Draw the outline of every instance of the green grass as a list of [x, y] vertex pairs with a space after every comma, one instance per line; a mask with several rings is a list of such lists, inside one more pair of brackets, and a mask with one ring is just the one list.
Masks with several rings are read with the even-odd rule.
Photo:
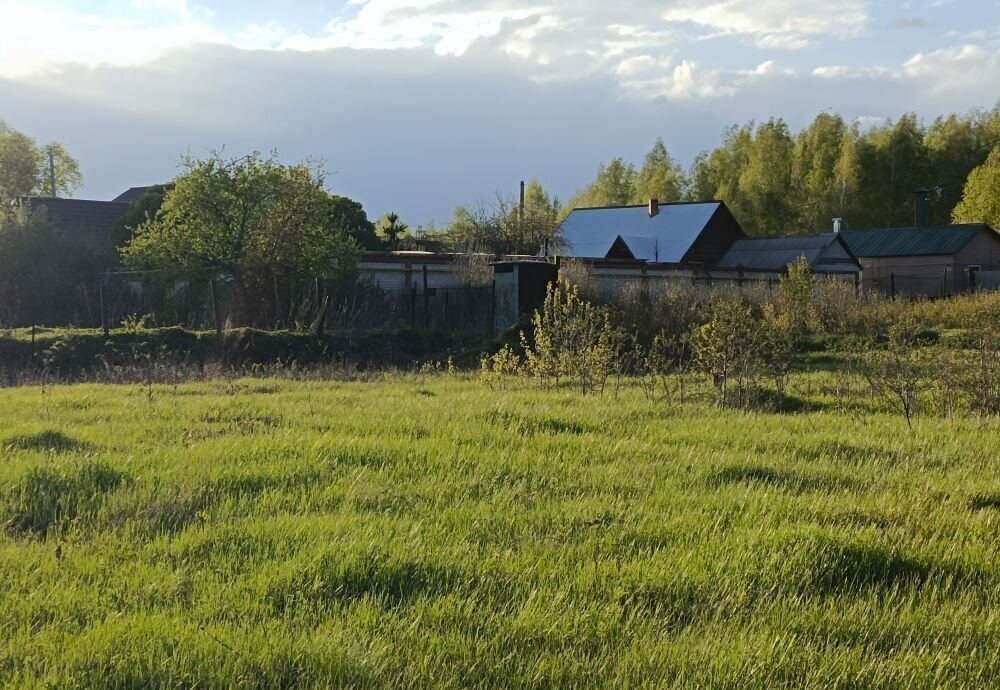
[[839, 414], [820, 393], [821, 375], [804, 375], [794, 392], [820, 411], [786, 415], [746, 414], [693, 404], [682, 409], [648, 401], [636, 389], [585, 398], [569, 390], [541, 392], [526, 382], [501, 392], [455, 377], [387, 377], [379, 382], [335, 383], [250, 380], [147, 387], [89, 385], [0, 389], [0, 686], [12, 688], [659, 687], [722, 688], [910, 688], [995, 686], [1000, 650], [1000, 423], [920, 418], [912, 434], [896, 416]]

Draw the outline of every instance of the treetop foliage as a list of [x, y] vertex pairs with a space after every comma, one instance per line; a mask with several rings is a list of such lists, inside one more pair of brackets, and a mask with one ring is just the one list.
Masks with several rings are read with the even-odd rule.
[[354, 274], [358, 244], [348, 233], [344, 212], [357, 214], [357, 209], [329, 195], [324, 188], [324, 172], [312, 164], [282, 165], [273, 155], [267, 158], [256, 152], [242, 158], [225, 161], [218, 153], [205, 160], [186, 159], [184, 171], [167, 191], [156, 215], [140, 225], [121, 252], [126, 264], [134, 268], [150, 268], [182, 273], [204, 273], [206, 269], [230, 274], [238, 292], [248, 304], [260, 296], [269, 282], [298, 277], [321, 278], [336, 282], [348, 282]]
[[49, 160], [49, 153], [53, 155], [55, 171], [56, 196], [72, 196], [82, 183], [82, 178], [77, 161], [56, 141], [41, 146], [33, 139], [7, 125], [4, 121], [0, 119], [0, 200], [29, 196], [52, 196]]
[[653, 197], [663, 202], [724, 200], [750, 235], [807, 234], [829, 230], [831, 217], [846, 218], [847, 228], [909, 226], [914, 220], [914, 190], [922, 186], [933, 190], [929, 217], [932, 223], [947, 223], [961, 200], [969, 173], [984, 163], [991, 150], [1000, 144], [1000, 104], [992, 110], [937, 118], [927, 125], [912, 113], [867, 129], [834, 113], [822, 112], [807, 127], [796, 133], [780, 118], [728, 127], [718, 148], [698, 154], [686, 173], [670, 156], [661, 138], [657, 140], [639, 168], [619, 157], [599, 166], [595, 180], [572, 198], [563, 213], [578, 207], [644, 204]]
[[996, 229], [1000, 229], [1000, 145], [993, 150], [984, 164], [972, 171], [965, 187], [962, 200], [955, 209], [954, 218], [955, 222], [986, 223]]

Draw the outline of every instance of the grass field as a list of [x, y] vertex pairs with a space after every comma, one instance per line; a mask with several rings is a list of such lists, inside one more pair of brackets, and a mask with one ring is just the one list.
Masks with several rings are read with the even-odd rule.
[[416, 688], [678, 687], [703, 688], [976, 688], [997, 686], [1000, 659], [1000, 423], [923, 418], [910, 433], [899, 416], [840, 414], [809, 382], [813, 413], [752, 415], [696, 404], [678, 408], [650, 402], [636, 389], [585, 398], [571, 391], [541, 391], [527, 383], [496, 392], [458, 376], [397, 376], [373, 382], [334, 383], [249, 380], [146, 387], [86, 385], [0, 389], [0, 686], [11, 688]]

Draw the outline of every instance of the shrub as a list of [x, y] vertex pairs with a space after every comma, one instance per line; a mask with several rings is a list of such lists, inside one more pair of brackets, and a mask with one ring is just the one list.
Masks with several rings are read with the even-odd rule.
[[618, 334], [612, 326], [609, 310], [605, 307], [595, 305], [581, 298], [577, 287], [561, 280], [558, 285], [550, 285], [542, 309], [536, 312], [532, 320], [534, 342], [529, 344], [522, 332], [522, 344], [526, 354], [528, 370], [546, 386], [552, 383], [557, 384], [566, 379], [575, 381], [584, 394], [597, 390], [603, 391], [615, 363]]
[[700, 371], [711, 376], [718, 391], [720, 405], [744, 408], [751, 407], [758, 393], [758, 375], [761, 364], [760, 331], [753, 306], [741, 299], [726, 298], [717, 301], [713, 306], [711, 320], [693, 332], [692, 343], [695, 365]]

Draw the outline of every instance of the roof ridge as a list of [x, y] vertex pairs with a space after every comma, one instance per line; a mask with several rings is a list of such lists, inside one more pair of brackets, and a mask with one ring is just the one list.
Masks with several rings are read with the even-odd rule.
[[[582, 211], [605, 210], [636, 209], [643, 209], [648, 208], [648, 204], [629, 204], [627, 205], [617, 205], [578, 207], [573, 208], [570, 212]], [[725, 203], [721, 200], [713, 199], [714, 200], [690, 201], [662, 202], [658, 203], [660, 207], [670, 206], [721, 204]]]

